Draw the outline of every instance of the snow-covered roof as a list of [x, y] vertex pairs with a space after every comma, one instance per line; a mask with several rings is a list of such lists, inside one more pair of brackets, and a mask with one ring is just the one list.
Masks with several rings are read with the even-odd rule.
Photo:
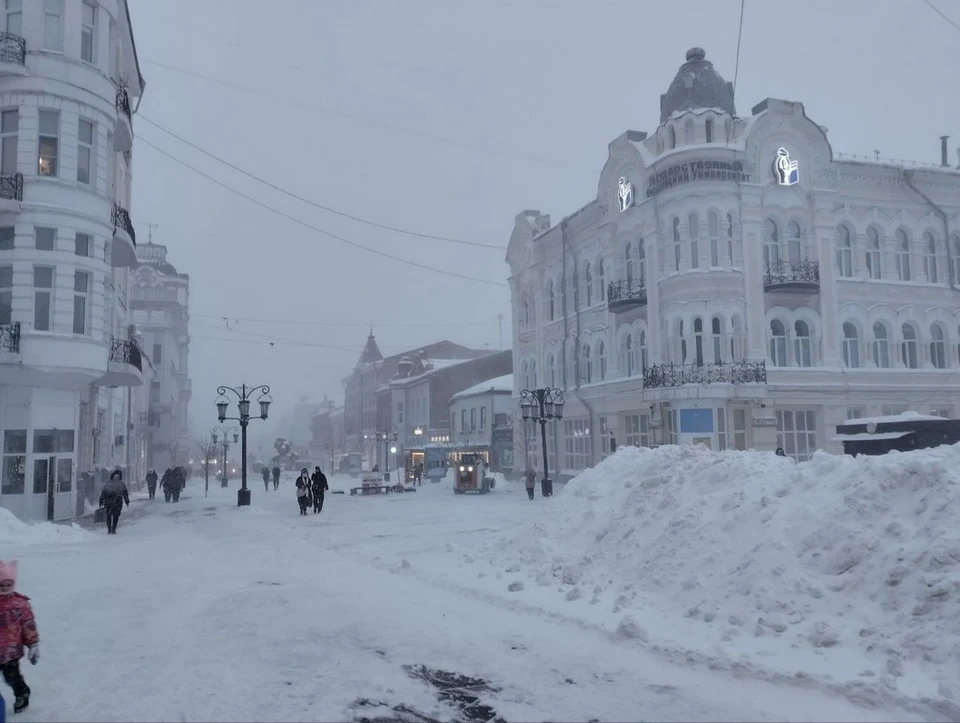
[[451, 397], [451, 401], [476, 395], [491, 392], [501, 392], [512, 393], [513, 389], [513, 375], [509, 374], [485, 381], [455, 394]]
[[835, 437], [830, 441], [840, 442], [878, 441], [898, 439], [915, 433], [910, 431], [896, 431], [892, 432], [864, 433], [842, 434]]
[[471, 358], [466, 359], [423, 359], [424, 365], [432, 365], [432, 368], [414, 376], [394, 379], [389, 382], [387, 386], [402, 386], [426, 377], [434, 372], [464, 363], [475, 360]]
[[944, 419], [938, 416], [926, 415], [911, 411], [907, 411], [900, 414], [864, 418], [850, 419], [838, 426], [873, 424], [897, 423], [920, 421], [941, 421]]

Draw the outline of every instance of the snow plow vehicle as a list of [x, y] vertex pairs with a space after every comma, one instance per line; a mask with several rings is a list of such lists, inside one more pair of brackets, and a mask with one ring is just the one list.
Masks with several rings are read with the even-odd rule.
[[465, 453], [460, 455], [455, 468], [455, 479], [454, 490], [455, 494], [462, 494], [466, 492], [476, 492], [480, 494], [488, 494], [495, 486], [495, 480], [492, 475], [488, 475], [487, 465], [482, 455], [474, 453]]

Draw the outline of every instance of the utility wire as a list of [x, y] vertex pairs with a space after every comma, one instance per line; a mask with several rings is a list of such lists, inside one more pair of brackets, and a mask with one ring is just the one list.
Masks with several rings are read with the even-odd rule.
[[505, 251], [505, 246], [493, 245], [413, 231], [373, 221], [338, 210], [303, 197], [242, 168], [210, 152], [146, 117], [142, 114], [138, 114], [138, 118], [186, 145], [242, 174], [290, 197], [325, 211], [362, 223], [379, 228], [424, 239], [429, 239], [483, 248]]
[[735, 74], [733, 84], [733, 92], [735, 98], [739, 70], [740, 54], [742, 35], [745, 0], [741, 0], [740, 7], [740, 13], [738, 35], [737, 42], [735, 68]]
[[200, 170], [153, 144], [141, 136], [137, 139], [161, 154], [221, 187], [235, 194], [256, 205], [306, 228], [310, 229], [348, 245], [406, 265], [452, 277], [500, 287], [507, 287], [507, 284], [445, 270], [417, 262], [372, 248], [363, 245], [332, 233], [279, 210], [247, 194], [240, 191]]
[[[310, 326], [364, 328], [369, 327], [369, 322], [341, 322], [303, 321], [287, 319], [274, 319], [239, 317], [229, 314], [205, 314], [191, 311], [189, 316], [194, 317], [227, 321], [241, 321], [259, 323], [280, 324]], [[378, 328], [465, 326], [490, 326], [498, 324], [498, 321], [490, 321], [486, 322], [448, 322], [426, 323], [393, 323], [377, 324]]]
[[931, 8], [935, 12], [956, 29], [960, 32], [960, 24], [959, 24], [944, 13], [931, 2], [931, 0], [924, 0], [925, 4]]

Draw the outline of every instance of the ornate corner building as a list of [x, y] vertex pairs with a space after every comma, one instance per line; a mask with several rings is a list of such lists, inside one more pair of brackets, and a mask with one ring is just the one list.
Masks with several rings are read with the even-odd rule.
[[126, 0], [6, 0], [0, 8], [0, 394], [0, 434], [3, 440], [0, 504], [25, 520], [65, 520], [83, 512], [85, 499], [93, 498], [104, 470], [131, 466], [132, 390], [144, 384], [143, 361], [129, 324], [128, 268], [136, 263], [136, 234], [131, 218], [133, 115], [144, 89]]
[[565, 389], [564, 419], [553, 427], [548, 444], [553, 468], [570, 475], [599, 461], [616, 444], [651, 446], [673, 443], [701, 443], [717, 449], [783, 449], [796, 460], [808, 460], [815, 450], [843, 451], [833, 440], [836, 425], [850, 418], [911, 410], [953, 417], [960, 409], [960, 173], [949, 166], [944, 137], [940, 165], [844, 157], [832, 151], [825, 128], [808, 118], [801, 103], [767, 98], [746, 117], [736, 115], [732, 86], [721, 78], [700, 48], [692, 48], [661, 100], [661, 123], [653, 134], [629, 130], [611, 143], [595, 199], [557, 224], [536, 210], [518, 214], [507, 253], [513, 310], [515, 390], [546, 385]]

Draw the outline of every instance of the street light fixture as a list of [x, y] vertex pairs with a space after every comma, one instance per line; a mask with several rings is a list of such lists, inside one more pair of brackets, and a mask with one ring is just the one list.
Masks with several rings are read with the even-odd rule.
[[519, 405], [523, 421], [540, 422], [543, 462], [543, 478], [541, 482], [541, 494], [545, 497], [552, 496], [552, 481], [549, 477], [546, 437], [546, 424], [548, 420], [560, 420], [562, 416], [563, 404], [563, 391], [558, 388], [541, 388], [532, 390], [521, 390]]
[[228, 452], [231, 436], [234, 444], [239, 440], [238, 429], [235, 425], [228, 428], [217, 427], [211, 428], [211, 440], [214, 447], [222, 447], [223, 467], [220, 475], [221, 483], [221, 487], [228, 487]]
[[[269, 393], [271, 389], [266, 385], [248, 388], [244, 383], [239, 390], [226, 386], [217, 387], [218, 398], [216, 404], [218, 411], [218, 419], [222, 423], [228, 419], [240, 422], [242, 441], [241, 487], [238, 491], [238, 506], [250, 505], [251, 493], [247, 486], [247, 429], [250, 419], [250, 396], [257, 392], [261, 392], [258, 401], [260, 408], [260, 419], [267, 420], [269, 406], [273, 400]], [[226, 397], [227, 391], [236, 396], [239, 416], [235, 418], [226, 416], [229, 402]]]

